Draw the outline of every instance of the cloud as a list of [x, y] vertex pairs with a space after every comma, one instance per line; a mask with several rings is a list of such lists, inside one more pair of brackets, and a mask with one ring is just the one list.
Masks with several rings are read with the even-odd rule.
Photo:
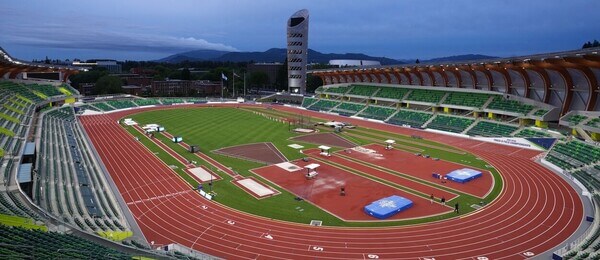
[[[139, 33], [139, 31], [152, 31], [148, 28], [143, 28], [135, 32], [119, 31], [98, 28], [94, 26], [90, 26], [56, 23], [47, 23], [44, 25], [37, 25], [33, 26], [24, 24], [13, 24], [0, 30], [1, 38], [8, 43], [37, 47], [72, 49], [123, 51], [173, 53], [202, 49], [228, 51], [237, 51], [235, 47], [220, 43], [210, 42], [204, 39], [192, 37], [181, 37], [169, 35], [149, 33]], [[131, 27], [126, 29], [133, 31]]]

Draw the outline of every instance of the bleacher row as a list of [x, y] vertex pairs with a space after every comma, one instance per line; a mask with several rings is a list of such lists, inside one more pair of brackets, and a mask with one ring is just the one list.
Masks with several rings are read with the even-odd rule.
[[0, 225], [0, 258], [5, 259], [131, 259], [131, 256], [110, 248], [93, 243], [81, 238], [71, 235], [62, 234], [54, 232], [46, 232], [38, 230], [30, 230], [22, 228]]
[[[43, 112], [42, 102], [52, 99], [65, 99], [78, 92], [67, 85], [56, 86], [22, 83], [0, 80], [0, 151], [0, 165], [3, 189], [0, 189], [0, 219], [17, 218], [40, 226], [49, 216], [36, 210], [19, 190], [12, 186], [8, 187], [8, 182], [16, 177], [15, 174], [21, 160], [21, 152], [26, 140], [34, 140], [27, 136], [38, 106]], [[67, 122], [74, 125], [72, 131], [59, 133], [49, 131], [46, 125], [41, 132], [48, 136], [52, 134], [56, 139], [68, 140], [58, 145], [43, 160], [38, 158], [38, 163], [49, 165], [38, 169], [46, 175], [40, 179], [52, 180], [56, 187], [52, 188], [49, 183], [41, 189], [40, 183], [32, 189], [34, 194], [32, 201], [48, 201], [55, 209], [71, 207], [72, 215], [66, 210], [58, 216], [62, 219], [74, 219], [75, 224], [86, 230], [100, 229], [105, 230], [126, 230], [113, 200], [108, 197], [113, 195], [105, 183], [100, 182], [101, 175], [97, 172], [90, 174], [87, 184], [100, 199], [98, 200], [101, 218], [84, 218], [78, 214], [81, 209], [85, 216], [86, 207], [74, 190], [80, 190], [73, 176], [62, 170], [68, 168], [74, 171], [78, 164], [73, 161], [65, 161], [60, 158], [74, 157], [72, 150], [80, 147], [81, 131], [75, 126], [72, 108], [49, 111], [48, 118], [60, 122]], [[131, 259], [131, 256], [119, 252], [74, 236], [48, 232], [36, 231], [15, 227], [8, 227], [0, 224], [0, 259]], [[79, 152], [80, 166], [91, 167], [89, 151]], [[42, 144], [38, 151], [52, 149], [53, 146]], [[55, 132], [65, 127], [59, 124], [52, 126]], [[79, 199], [79, 206], [73, 206], [75, 197]], [[43, 194], [49, 196], [47, 200], [41, 199]], [[50, 124], [49, 120], [38, 124]], [[38, 173], [34, 171], [34, 183]], [[44, 204], [40, 203], [41, 208], [45, 208]]]
[[34, 201], [43, 208], [67, 222], [77, 225], [82, 229], [92, 231], [125, 231], [126, 224], [122, 220], [115, 201], [104, 177], [94, 164], [92, 157], [84, 142], [83, 134], [75, 120], [73, 109], [69, 106], [47, 112], [43, 118], [40, 142], [40, 151], [37, 169], [39, 169], [40, 178], [36, 185], [34, 196]]
[[439, 105], [450, 105], [473, 108], [474, 109], [486, 109], [514, 113], [522, 115], [526, 115], [534, 111], [534, 116], [543, 116], [549, 110], [538, 109], [534, 106], [514, 100], [507, 100], [503, 96], [495, 94], [448, 91], [449, 90], [415, 89], [397, 87], [358, 85], [322, 87], [317, 88], [316, 93], [337, 96], [344, 96], [378, 100], [377, 99], [388, 100], [396, 102], [418, 102]]
[[[528, 128], [523, 128], [519, 131], [519, 126], [482, 120], [477, 121], [471, 118], [421, 111], [404, 108], [388, 107], [363, 103], [343, 102], [338, 100], [324, 99], [320, 99], [305, 97], [302, 106], [310, 110], [332, 112], [347, 116], [356, 116], [380, 120], [397, 125], [408, 125], [415, 128], [420, 128], [424, 127], [456, 133], [462, 133], [474, 124], [465, 134], [474, 136], [497, 137], [505, 137], [509, 136], [524, 137], [552, 137], [548, 133]], [[453, 97], [454, 103], [467, 97], [457, 96]], [[427, 123], [431, 118], [431, 122]]]
[[[600, 207], [600, 195], [597, 193], [600, 192], [600, 147], [594, 145], [575, 140], [563, 142], [557, 142], [547, 154], [545, 159], [560, 168], [569, 172], [586, 187], [587, 190], [592, 194], [594, 203]], [[589, 234], [583, 242], [564, 255], [562, 259], [600, 259], [600, 227], [591, 226], [595, 231]]]
[[546, 160], [565, 170], [569, 170], [584, 167], [598, 163], [600, 163], [600, 147], [578, 141], [572, 141], [568, 142], [560, 142], [556, 143], [546, 156]]
[[189, 103], [206, 102], [206, 99], [194, 98], [135, 98], [137, 99], [119, 100], [112, 100], [100, 102], [92, 102], [79, 106], [80, 109], [87, 109], [97, 111], [103, 111], [107, 112], [119, 109], [123, 109], [143, 106], [156, 105], [168, 105], [184, 103]]

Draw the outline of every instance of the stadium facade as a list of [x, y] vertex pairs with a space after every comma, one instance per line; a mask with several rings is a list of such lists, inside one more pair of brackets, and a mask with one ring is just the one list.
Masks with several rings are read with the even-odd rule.
[[470, 61], [410, 64], [379, 66], [375, 66], [364, 68], [338, 68], [308, 71], [314, 75], [321, 77], [325, 85], [347, 83], [375, 83], [472, 89], [491, 91], [523, 97], [555, 106], [560, 108], [562, 115], [574, 110], [587, 111], [600, 111], [600, 88], [598, 79], [600, 78], [600, 47], [588, 49], [517, 57]]

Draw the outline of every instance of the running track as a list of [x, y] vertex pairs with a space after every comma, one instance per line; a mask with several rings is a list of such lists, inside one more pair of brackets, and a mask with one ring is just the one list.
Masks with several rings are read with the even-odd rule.
[[[343, 120], [357, 125], [404, 134], [415, 134], [460, 148], [473, 153], [486, 160], [502, 173], [505, 185], [503, 192], [498, 199], [484, 209], [469, 216], [420, 225], [383, 228], [358, 228], [316, 227], [271, 220], [246, 214], [205, 200], [191, 190], [188, 185], [116, 123], [117, 119], [141, 110], [129, 110], [110, 114], [79, 117], [83, 125], [147, 239], [157, 245], [175, 242], [217, 256], [229, 259], [297, 259], [315, 258], [324, 259], [416, 259], [427, 257], [438, 259], [470, 259], [483, 256], [493, 259], [522, 259], [524, 252], [542, 253], [560, 244], [576, 231], [583, 217], [583, 205], [575, 191], [560, 177], [529, 159], [539, 153], [526, 150], [426, 132], [348, 118]], [[275, 106], [276, 109], [328, 119], [340, 119], [335, 116], [285, 107]], [[166, 109], [159, 107], [142, 110]]]

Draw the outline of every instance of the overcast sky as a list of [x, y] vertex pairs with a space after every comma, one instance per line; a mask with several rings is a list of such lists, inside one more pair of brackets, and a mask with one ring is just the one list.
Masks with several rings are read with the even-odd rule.
[[399, 59], [430, 58], [463, 54], [483, 54], [505, 57], [509, 56], [577, 49], [586, 41], [600, 38], [600, 0], [594, 0], [400, 0], [371, 0], [367, 1], [349, 0], [247, 0], [113, 0], [92, 1], [80, 0], [38, 0], [26, 1], [0, 0], [0, 45], [14, 57], [25, 60], [49, 58], [71, 59], [110, 58], [122, 60], [152, 60], [180, 52], [198, 49], [209, 49], [233, 51], [263, 51], [274, 47], [285, 48], [286, 21], [295, 11], [305, 8], [310, 12], [309, 47], [322, 52], [344, 53], [351, 52]]

